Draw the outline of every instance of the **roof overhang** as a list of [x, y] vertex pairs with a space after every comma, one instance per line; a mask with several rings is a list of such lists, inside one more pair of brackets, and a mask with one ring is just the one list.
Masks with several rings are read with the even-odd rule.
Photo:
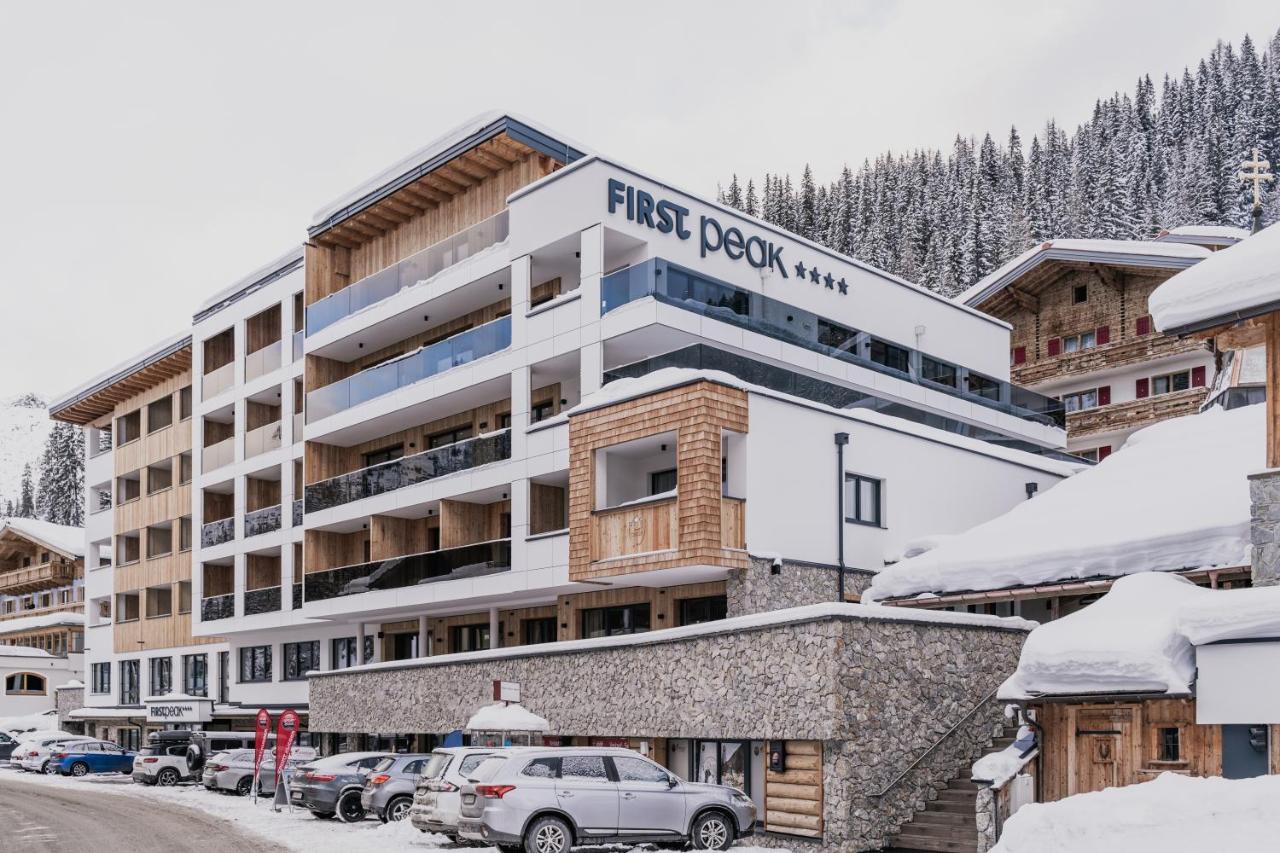
[[165, 380], [189, 370], [191, 363], [191, 337], [189, 334], [122, 366], [107, 376], [50, 404], [48, 413], [52, 419], [80, 425], [86, 425], [112, 413], [116, 404], [137, 394]]

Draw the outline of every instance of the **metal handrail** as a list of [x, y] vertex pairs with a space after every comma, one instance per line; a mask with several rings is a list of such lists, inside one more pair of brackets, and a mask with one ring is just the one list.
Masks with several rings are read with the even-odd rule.
[[999, 689], [999, 687], [992, 690], [959, 720], [937, 739], [904, 770], [886, 786], [878, 792], [870, 794], [869, 798], [878, 798], [882, 797], [895, 787], [925, 759], [930, 754], [984, 706], [994, 699]]

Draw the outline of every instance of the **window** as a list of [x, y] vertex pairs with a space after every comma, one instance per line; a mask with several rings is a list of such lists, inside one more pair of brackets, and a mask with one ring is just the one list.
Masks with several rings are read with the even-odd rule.
[[1088, 290], [1087, 285], [1077, 285], [1073, 287], [1072, 297], [1074, 304], [1081, 304], [1087, 302], [1088, 296]]
[[1158, 730], [1158, 760], [1164, 762], [1181, 762], [1180, 749], [1180, 730], [1175, 727], [1163, 727]]
[[179, 420], [186, 420], [190, 418], [192, 414], [192, 386], [186, 386], [178, 391], [179, 407]]
[[179, 602], [178, 607], [178, 613], [191, 613], [191, 594], [192, 586], [190, 581], [180, 581], [178, 585]]
[[43, 676], [33, 673], [23, 673], [9, 674], [5, 680], [5, 689], [7, 694], [21, 695], [32, 694], [44, 695], [46, 682]]
[[967, 385], [970, 393], [987, 399], [999, 401], [1000, 386], [998, 381], [970, 371], [967, 376]]
[[555, 617], [524, 619], [522, 627], [522, 640], [525, 645], [531, 645], [552, 642], [558, 640], [557, 621]]
[[454, 626], [450, 633], [450, 652], [463, 652], [486, 649], [490, 648], [489, 624], [476, 624], [474, 625]]
[[219, 674], [218, 697], [219, 702], [225, 704], [229, 702], [230, 662], [230, 652], [224, 651], [218, 653], [218, 670]]
[[173, 612], [172, 586], [147, 587], [146, 594], [146, 615], [148, 619], [171, 616]]
[[591, 638], [638, 633], [648, 631], [650, 627], [650, 605], [645, 603], [607, 607], [584, 610], [582, 614], [582, 638]]
[[148, 433], [152, 433], [171, 425], [173, 421], [173, 405], [171, 396], [167, 396], [159, 400], [153, 402], [147, 406], [147, 423]]
[[511, 428], [511, 414], [507, 412], [497, 415], [496, 419], [496, 428], [499, 430]]
[[1062, 347], [1064, 352], [1070, 353], [1092, 348], [1096, 345], [1096, 335], [1094, 331], [1088, 331], [1076, 335], [1064, 336], [1062, 340]]
[[880, 526], [882, 521], [881, 500], [881, 480], [865, 477], [861, 475], [845, 473], [845, 518], [848, 522]]
[[118, 447], [138, 439], [141, 434], [141, 409], [129, 413], [117, 419], [114, 433], [118, 438]]
[[243, 647], [239, 650], [240, 682], [271, 682], [272, 661], [271, 646], [264, 645], [262, 646]]
[[695, 625], [727, 618], [727, 596], [720, 595], [707, 597], [684, 599], [679, 600], [679, 609], [680, 625]]
[[304, 641], [306, 642], [284, 643], [283, 650], [285, 671], [283, 676], [284, 680], [304, 680], [307, 672], [320, 669], [319, 641]]
[[[332, 669], [343, 669], [357, 665], [361, 662], [356, 660], [356, 637], [336, 638], [331, 641]], [[367, 663], [372, 660], [373, 656], [374, 639], [370, 634], [365, 637], [363, 662]]]
[[452, 430], [437, 433], [429, 437], [427, 441], [428, 449], [433, 449], [468, 439], [472, 437], [472, 429], [469, 425]]
[[185, 516], [179, 519], [179, 551], [189, 551], [192, 546], [192, 524], [190, 516]]
[[98, 694], [109, 694], [111, 687], [111, 667], [110, 663], [95, 663], [91, 665], [91, 693]]
[[1191, 380], [1190, 371], [1180, 371], [1151, 378], [1151, 395], [1158, 395], [1187, 390], [1191, 387]]
[[172, 658], [168, 657], [150, 659], [150, 695], [155, 696], [165, 695], [172, 692]]
[[909, 366], [910, 354], [908, 350], [878, 339], [872, 338], [869, 345], [869, 359], [874, 362], [903, 373], [909, 372]]
[[1065, 394], [1060, 397], [1067, 413], [1095, 408], [1099, 405], [1098, 394], [1096, 389]]
[[520, 775], [537, 778], [556, 778], [559, 773], [560, 758], [542, 758], [533, 760], [523, 768]]
[[671, 776], [662, 768], [648, 761], [638, 758], [614, 756], [612, 760], [620, 782], [645, 782], [666, 784]]
[[531, 408], [531, 423], [537, 423], [554, 415], [554, 400], [549, 400], [534, 404]]
[[184, 484], [189, 483], [192, 478], [192, 455], [189, 453], [183, 453], [179, 455], [179, 483]]
[[188, 695], [197, 696], [207, 696], [208, 684], [208, 658], [206, 654], [193, 654], [183, 656], [183, 692]]
[[140, 661], [136, 659], [120, 661], [120, 672], [121, 704], [128, 705], [137, 705], [140, 701], [139, 691], [140, 687]]
[[369, 467], [402, 458], [404, 454], [404, 445], [401, 444], [369, 452], [364, 454], [364, 467]]
[[949, 363], [938, 361], [927, 356], [922, 356], [921, 363], [921, 377], [927, 381], [953, 388], [957, 387], [957, 368]]
[[602, 782], [608, 782], [608, 775], [603, 756], [598, 756], [569, 754], [561, 757], [561, 766], [560, 775], [562, 779], [575, 779]]
[[673, 491], [677, 488], [677, 469], [674, 468], [661, 471], [651, 472], [649, 476], [649, 492], [650, 496], [657, 495]]

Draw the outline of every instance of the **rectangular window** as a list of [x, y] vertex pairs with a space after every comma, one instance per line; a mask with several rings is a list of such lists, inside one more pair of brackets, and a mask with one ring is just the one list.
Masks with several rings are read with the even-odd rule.
[[693, 625], [725, 619], [727, 615], [727, 597], [723, 595], [685, 599], [679, 600], [679, 609], [680, 625]]
[[120, 699], [122, 705], [136, 705], [140, 703], [140, 661], [136, 659], [120, 661], [120, 686], [121, 690]]
[[900, 372], [909, 373], [909, 366], [910, 354], [908, 350], [878, 339], [872, 338], [869, 344], [869, 357], [871, 361]]
[[308, 671], [320, 669], [319, 641], [304, 641], [306, 642], [284, 643], [283, 650], [285, 671], [283, 676], [283, 680], [304, 680]]
[[1181, 762], [1180, 747], [1180, 730], [1175, 727], [1163, 727], [1158, 730], [1159, 761], [1166, 762]]
[[[332, 669], [343, 669], [358, 665], [362, 662], [356, 660], [356, 637], [336, 638], [331, 641]], [[364, 663], [370, 662], [373, 657], [373, 650], [374, 638], [370, 635], [365, 636]]]
[[497, 415], [496, 420], [496, 427], [498, 430], [509, 429], [511, 426], [511, 414], [508, 412]]
[[230, 652], [224, 651], [218, 653], [218, 672], [219, 676], [218, 693], [218, 702], [225, 704], [229, 702], [230, 664]]
[[197, 696], [208, 696], [208, 658], [206, 654], [192, 654], [183, 656], [183, 692], [188, 695]]
[[111, 667], [110, 663], [95, 663], [91, 665], [91, 692], [95, 694], [109, 694], [111, 687]]
[[472, 437], [472, 429], [469, 425], [452, 430], [437, 433], [429, 437], [427, 441], [428, 445], [428, 449], [433, 449], [468, 439]]
[[465, 652], [486, 649], [490, 648], [490, 638], [489, 625], [485, 623], [452, 627], [450, 633], [450, 652]]
[[1000, 396], [1000, 385], [997, 380], [969, 371], [966, 381], [970, 393], [986, 399], [998, 401]]
[[192, 476], [192, 455], [189, 453], [183, 453], [179, 455], [179, 480], [180, 484], [185, 484], [191, 482]]
[[272, 651], [269, 645], [243, 647], [239, 649], [239, 681], [243, 683], [260, 682], [270, 682], [272, 678]]
[[649, 495], [651, 496], [673, 491], [677, 489], [677, 469], [674, 468], [661, 471], [651, 472], [649, 476]]
[[953, 365], [922, 355], [921, 364], [921, 377], [933, 383], [953, 388], [957, 387], [957, 368]]
[[150, 659], [150, 696], [161, 696], [172, 692], [172, 658], [168, 657]]
[[1095, 331], [1088, 331], [1076, 335], [1066, 336], [1062, 339], [1063, 352], [1070, 353], [1092, 348], [1096, 345], [1096, 336]]
[[1151, 395], [1158, 395], [1188, 390], [1191, 386], [1190, 371], [1180, 371], [1151, 378]]
[[190, 418], [192, 414], [192, 386], [188, 385], [178, 391], [179, 403], [179, 420], [186, 420]]
[[554, 415], [554, 401], [544, 401], [534, 404], [531, 408], [531, 423], [537, 423]]
[[880, 526], [882, 519], [881, 496], [881, 480], [855, 474], [845, 473], [845, 518], [848, 522]]
[[178, 613], [185, 614], [191, 612], [191, 594], [192, 586], [190, 581], [180, 581], [178, 584], [179, 600], [178, 607]]
[[184, 516], [178, 520], [179, 528], [179, 550], [184, 552], [192, 549], [192, 522], [190, 516]]
[[1067, 412], [1082, 411], [1098, 407], [1099, 403], [1097, 388], [1062, 395], [1061, 399]]
[[404, 445], [401, 444], [369, 452], [364, 454], [364, 467], [369, 467], [402, 458], [404, 454]]
[[532, 645], [553, 642], [558, 639], [557, 621], [555, 617], [524, 619], [522, 626], [522, 640], [524, 645]]
[[629, 605], [615, 606], [584, 610], [582, 614], [582, 638], [590, 638], [647, 632], [650, 628], [650, 606], [647, 602]]
[[148, 433], [152, 433], [171, 425], [173, 421], [173, 409], [172, 396], [167, 396], [148, 405], [147, 410], [147, 425]]
[[1088, 290], [1087, 285], [1077, 285], [1073, 287], [1073, 304], [1081, 304], [1087, 302], [1088, 296]]

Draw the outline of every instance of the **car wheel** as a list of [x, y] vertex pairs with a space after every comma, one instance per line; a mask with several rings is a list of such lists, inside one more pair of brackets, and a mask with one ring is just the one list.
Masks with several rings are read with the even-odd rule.
[[337, 803], [337, 815], [341, 821], [349, 823], [360, 822], [366, 817], [366, 812], [361, 802], [361, 792], [357, 790], [351, 790], [341, 795]]
[[252, 789], [252, 783], [253, 781], [251, 776], [245, 776], [238, 780], [235, 789], [235, 793], [240, 796], [248, 796]]
[[322, 820], [333, 820], [336, 816], [334, 812], [310, 811], [314, 818]]
[[172, 786], [177, 785], [180, 780], [180, 775], [174, 768], [163, 768], [157, 776], [157, 784], [161, 786]]
[[412, 798], [406, 796], [392, 799], [386, 808], [383, 813], [384, 820], [388, 822], [397, 822], [407, 818], [412, 807]]
[[77, 777], [82, 777], [88, 774], [89, 769], [86, 763], [82, 762], [76, 762], [71, 765], [70, 771], [71, 775]]
[[545, 816], [534, 821], [526, 832], [524, 843], [525, 853], [567, 853], [572, 845], [572, 833], [568, 825], [560, 818]]
[[39, 769], [39, 773], [47, 775], [51, 774], [55, 771], [50, 765], [49, 761], [46, 760]]
[[694, 821], [692, 837], [694, 849], [727, 850], [732, 843], [734, 835], [730, 819], [721, 812], [713, 811], [702, 814]]

